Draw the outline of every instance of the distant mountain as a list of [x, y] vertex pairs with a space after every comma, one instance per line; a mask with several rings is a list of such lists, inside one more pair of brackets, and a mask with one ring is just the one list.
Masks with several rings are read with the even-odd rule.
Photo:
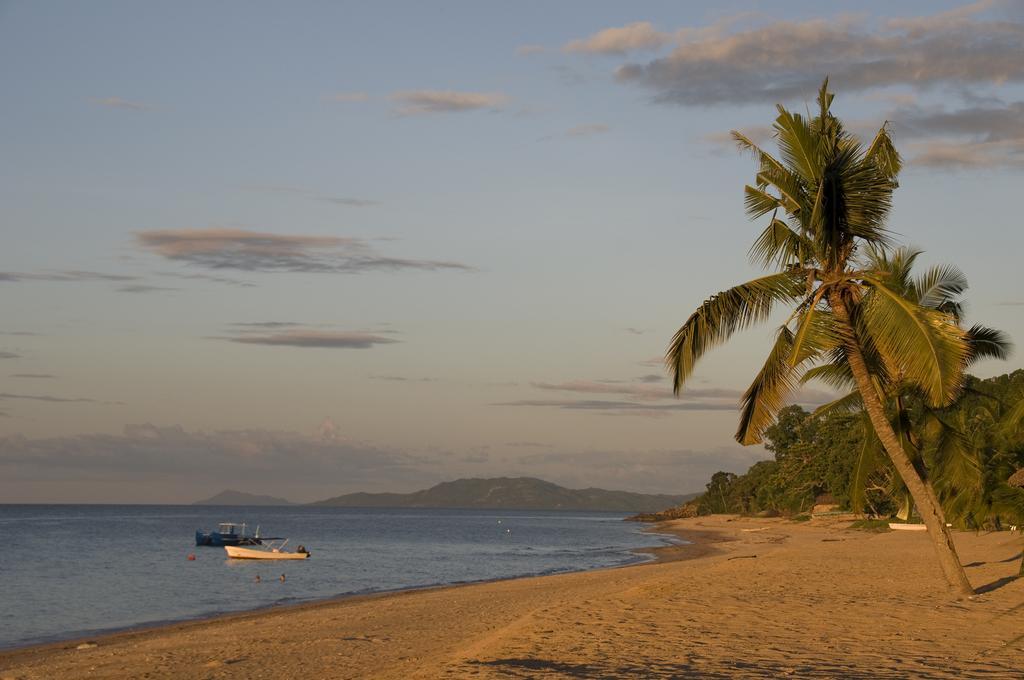
[[504, 478], [471, 478], [442, 483], [427, 489], [407, 494], [389, 493], [352, 493], [317, 502], [312, 505], [347, 507], [461, 508], [590, 511], [650, 512], [677, 505], [697, 494], [681, 495], [656, 495], [591, 488], [577, 490], [565, 488], [543, 480], [528, 477]]
[[293, 505], [295, 504], [285, 499], [266, 495], [252, 494], [228, 489], [221, 492], [207, 499], [194, 502], [193, 505], [250, 506], [270, 506]]

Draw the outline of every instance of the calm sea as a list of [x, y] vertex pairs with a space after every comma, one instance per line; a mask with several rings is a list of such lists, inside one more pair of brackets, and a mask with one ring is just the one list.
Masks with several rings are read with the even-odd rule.
[[[554, 512], [263, 507], [0, 505], [0, 648], [75, 637], [149, 623], [165, 622], [334, 596], [617, 566], [646, 559], [632, 551], [669, 542], [668, 537], [642, 532], [642, 525], [622, 521], [622, 514]], [[194, 546], [195, 529], [210, 530], [226, 520], [261, 526], [261, 534], [289, 537], [291, 549], [302, 543], [313, 553], [309, 561], [276, 563], [227, 560], [223, 548]]]

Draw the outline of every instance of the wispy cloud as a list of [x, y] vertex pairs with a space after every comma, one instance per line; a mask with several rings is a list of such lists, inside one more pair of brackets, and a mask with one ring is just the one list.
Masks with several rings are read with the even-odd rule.
[[118, 292], [138, 294], [174, 291], [180, 290], [177, 288], [160, 286], [145, 284], [131, 284], [118, 287], [114, 289]]
[[398, 343], [395, 339], [364, 332], [338, 332], [298, 329], [264, 334], [250, 333], [217, 338], [237, 343], [246, 344], [308, 348], [357, 349], [368, 349], [378, 345]]
[[12, 374], [8, 377], [26, 379], [52, 379], [56, 377], [51, 374], [23, 373], [15, 373], [17, 374]]
[[0, 351], [0, 360], [5, 359], [16, 359], [21, 358], [21, 355], [12, 352], [6, 351]]
[[232, 229], [201, 229], [159, 230], [136, 232], [137, 243], [143, 248], [168, 259], [213, 269], [230, 269], [254, 272], [329, 273], [364, 273], [374, 271], [424, 270], [450, 270], [473, 271], [472, 267], [458, 262], [399, 258], [382, 255], [373, 250], [365, 239], [331, 236], [287, 235]]
[[[169, 484], [178, 485], [186, 500], [215, 492], [219, 482], [197, 487], [194, 473], [198, 468], [206, 471], [212, 480], [228, 477], [259, 490], [272, 478], [278, 489], [304, 488], [308, 485], [331, 489], [330, 495], [347, 491], [407, 488], [426, 479], [433, 483], [436, 475], [422, 459], [399, 450], [377, 447], [340, 437], [331, 439], [288, 432], [256, 429], [212, 432], [188, 431], [179, 426], [162, 427], [144, 424], [126, 426], [122, 434], [92, 434], [34, 439], [17, 436], [0, 438], [0, 485], [6, 484], [5, 497], [11, 490], [10, 483], [28, 480], [69, 480], [80, 486], [87, 479], [91, 488], [110, 483], [136, 482], [167, 494]], [[131, 492], [122, 492], [121, 498], [131, 497]]]
[[0, 400], [26, 400], [53, 403], [82, 403], [113, 404], [120, 405], [121, 402], [106, 401], [89, 398], [76, 398], [60, 397], [48, 395], [30, 395], [11, 393], [0, 393]]
[[35, 281], [64, 282], [87, 282], [91, 281], [122, 282], [137, 281], [141, 277], [129, 275], [112, 274], [88, 271], [72, 270], [58, 271], [28, 273], [16, 272], [0, 272], [0, 281], [14, 282]]
[[417, 90], [396, 92], [389, 97], [396, 103], [395, 112], [401, 116], [412, 116], [471, 111], [476, 110], [500, 110], [508, 101], [508, 96], [502, 93], [461, 92], [448, 90]]
[[628, 24], [621, 27], [615, 27], [602, 30], [584, 39], [573, 40], [564, 46], [563, 51], [596, 54], [623, 55], [630, 51], [647, 50], [655, 50], [671, 42], [672, 34], [657, 31], [650, 22], [641, 21]]
[[363, 198], [330, 195], [310, 189], [301, 187], [277, 185], [252, 185], [249, 189], [259, 192], [292, 195], [312, 200], [350, 207], [366, 207], [380, 205], [379, 201]]
[[899, 136], [910, 139], [911, 163], [921, 166], [948, 168], [1024, 168], [1024, 102], [999, 102], [980, 106], [970, 106], [954, 110], [907, 107], [888, 113], [887, 118], [892, 121]]
[[259, 322], [236, 322], [229, 324], [232, 326], [246, 328], [268, 329], [295, 328], [302, 325], [295, 322], [275, 321], [263, 321]]
[[395, 382], [414, 382], [423, 383], [436, 382], [437, 378], [427, 377], [411, 377], [395, 375], [371, 375], [370, 378], [375, 380]]
[[[643, 63], [623, 64], [615, 74], [619, 81], [651, 89], [657, 102], [693, 106], [755, 102], [775, 102], [811, 96], [826, 73], [844, 92], [899, 85], [920, 89], [943, 85], [959, 87], [981, 84], [996, 84], [1024, 81], [1024, 24], [1014, 20], [986, 20], [980, 17], [995, 5], [985, 2], [930, 16], [879, 22], [847, 15], [834, 19], [810, 19], [803, 21], [772, 21], [748, 30], [703, 32], [684, 29], [676, 34], [676, 44], [670, 55]], [[654, 31], [659, 41], [665, 36]]]
[[129, 100], [119, 97], [114, 96], [112, 97], [94, 97], [89, 99], [90, 102], [96, 105], [108, 108], [136, 111], [140, 112], [153, 110], [153, 107], [143, 103]]
[[[621, 397], [617, 400], [589, 399], [530, 399], [501, 402], [491, 405], [498, 406], [543, 407], [574, 411], [586, 411], [608, 415], [631, 415], [649, 417], [663, 417], [674, 412], [695, 411], [737, 411], [743, 392], [737, 389], [713, 387], [687, 387], [676, 399], [664, 378], [653, 373], [630, 380], [575, 380], [556, 383], [542, 382], [530, 382], [531, 387], [539, 390], [591, 395], [607, 395]], [[836, 395], [803, 387], [789, 402], [807, 405], [824, 403], [833, 400]]]
[[198, 273], [188, 273], [163, 271], [155, 273], [159, 276], [187, 280], [209, 281], [215, 283], [238, 287], [256, 287], [256, 284], [249, 282], [227, 277]]
[[736, 403], [703, 402], [651, 403], [640, 403], [632, 401], [590, 400], [518, 400], [491, 404], [495, 406], [544, 407], [554, 407], [567, 410], [594, 411], [630, 412], [640, 415], [684, 411], [737, 411]]

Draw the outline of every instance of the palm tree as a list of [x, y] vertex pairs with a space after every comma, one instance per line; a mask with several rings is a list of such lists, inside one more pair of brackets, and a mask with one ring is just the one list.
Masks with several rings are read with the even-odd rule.
[[[954, 522], [976, 527], [999, 516], [999, 511], [1018, 511], [996, 501], [998, 485], [1007, 472], [999, 466], [1007, 454], [994, 441], [1000, 401], [967, 385], [956, 402], [942, 410], [930, 407], [917, 386], [872, 367], [880, 377], [891, 425], [907, 454], [919, 471], [928, 472], [943, 508]], [[962, 317], [963, 304], [959, 297], [967, 287], [966, 278], [956, 267], [945, 265], [932, 267], [919, 277], [912, 276], [912, 268], [922, 251], [909, 248], [885, 250], [869, 246], [865, 255], [866, 267], [885, 275], [888, 285], [915, 304], [948, 313], [959, 322]], [[852, 478], [851, 501], [856, 511], [865, 505], [868, 480], [884, 463], [884, 451], [863, 408], [849, 364], [842, 363], [811, 369], [804, 374], [803, 381], [822, 376], [832, 387], [853, 390], [848, 394], [815, 410], [815, 416], [834, 410], [859, 411], [861, 415], [862, 444]], [[1013, 346], [1004, 332], [976, 324], [965, 331], [968, 350], [965, 368], [982, 359], [1007, 359]], [[913, 500], [898, 477], [888, 476], [892, 497], [903, 497], [899, 517], [908, 519]], [[966, 396], [983, 402], [967, 404]]]
[[665, 357], [678, 395], [702, 354], [739, 330], [768, 318], [779, 302], [795, 307], [778, 332], [766, 362], [743, 397], [737, 439], [742, 444], [756, 444], [804, 373], [817, 365], [817, 378], [847, 366], [877, 437], [916, 504], [935, 547], [940, 567], [951, 585], [965, 595], [974, 593], [960, 562], [935, 491], [908, 456], [886, 413], [884, 385], [897, 382], [914, 385], [931, 408], [948, 405], [959, 393], [970, 346], [952, 311], [931, 308], [906, 298], [885, 272], [870, 267], [860, 256], [865, 248], [885, 249], [892, 245], [886, 223], [901, 161], [884, 124], [866, 148], [830, 111], [833, 98], [826, 79], [818, 93], [818, 115], [806, 118], [779, 105], [774, 127], [780, 158], [774, 157], [739, 132], [731, 133], [740, 147], [752, 153], [760, 166], [753, 186], [745, 186], [745, 208], [750, 219], [771, 218], [749, 252], [752, 260], [776, 271], [711, 296], [688, 318], [674, 336]]

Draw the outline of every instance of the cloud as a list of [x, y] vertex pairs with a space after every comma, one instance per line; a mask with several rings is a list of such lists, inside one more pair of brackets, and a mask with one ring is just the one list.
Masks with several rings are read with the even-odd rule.
[[334, 93], [325, 97], [325, 100], [329, 101], [345, 103], [355, 103], [368, 101], [369, 95], [365, 92], [341, 92], [337, 93]]
[[428, 90], [394, 92], [390, 97], [396, 104], [395, 113], [401, 116], [411, 116], [458, 112], [486, 109], [493, 110], [501, 109], [508, 101], [507, 95], [500, 93], [486, 93]]
[[[543, 390], [566, 391], [580, 393], [609, 394], [618, 394], [632, 396], [643, 400], [672, 398], [672, 391], [666, 387], [651, 387], [652, 380], [642, 380], [640, 384], [615, 381], [587, 381], [581, 380], [558, 383], [531, 382], [531, 386]], [[735, 401], [741, 398], [743, 392], [739, 390], [720, 388], [688, 388], [681, 396], [685, 398], [717, 398], [734, 400], [729, 408], [736, 408]], [[649, 378], [654, 377], [660, 382], [660, 376], [645, 376]]]
[[[664, 380], [661, 376], [650, 374], [630, 381], [614, 380], [575, 380], [558, 383], [530, 382], [531, 387], [539, 390], [591, 395], [612, 395], [622, 397], [618, 400], [584, 399], [528, 399], [496, 403], [491, 406], [545, 407], [573, 411], [587, 411], [605, 415], [656, 417], [664, 417], [674, 412], [693, 411], [738, 411], [743, 392], [737, 389], [708, 387], [688, 387], [675, 398], [669, 386], [658, 384]], [[804, 387], [787, 402], [808, 405], [822, 404], [835, 399], [837, 395]]]
[[417, 378], [393, 375], [370, 375], [370, 379], [395, 382], [419, 382], [423, 383], [428, 382], [436, 382], [437, 378], [425, 377]]
[[393, 344], [399, 341], [381, 336], [363, 332], [336, 332], [305, 330], [290, 330], [277, 333], [263, 334], [244, 334], [218, 338], [237, 343], [276, 346], [285, 346], [305, 348], [366, 349], [381, 344]]
[[120, 97], [109, 97], [101, 98], [93, 97], [88, 100], [96, 105], [108, 108], [137, 111], [152, 111], [153, 107], [143, 103], [127, 100]]
[[366, 207], [380, 205], [380, 201], [362, 198], [329, 195], [302, 187], [271, 185], [255, 185], [247, 188], [258, 192], [297, 195], [312, 200], [351, 207]]
[[254, 272], [343, 273], [353, 274], [374, 271], [422, 270], [432, 271], [444, 269], [472, 271], [472, 267], [457, 262], [395, 258], [377, 254], [364, 239], [328, 236], [285, 235], [233, 229], [210, 228], [206, 229], [157, 230], [136, 232], [137, 242], [142, 248], [172, 260], [216, 270], [229, 269]]
[[296, 327], [302, 325], [294, 322], [272, 321], [264, 321], [262, 322], [237, 322], [229, 324], [232, 326], [246, 328], [272, 329], [289, 328]]
[[128, 275], [111, 274], [87, 271], [73, 270], [36, 273], [0, 272], [0, 281], [14, 282], [35, 281], [62, 282], [87, 282], [91, 281], [122, 282], [137, 281], [141, 277]]
[[[331, 489], [320, 498], [345, 491], [368, 490], [392, 490], [434, 480], [436, 475], [422, 459], [402, 451], [354, 442], [343, 437], [328, 439], [289, 432], [254, 429], [207, 432], [186, 430], [179, 426], [163, 427], [147, 424], [126, 426], [121, 434], [84, 434], [75, 436], [31, 439], [20, 436], [0, 437], [0, 483], [73, 481], [81, 494], [115, 481], [112, 490], [119, 499], [132, 496], [131, 490], [116, 491], [127, 482], [157, 489], [167, 495], [167, 486], [175, 483], [184, 495], [177, 500], [190, 500], [224, 489], [223, 479], [231, 478], [232, 484], [270, 491], [269, 480], [285, 489], [297, 483]], [[203, 470], [208, 483], [195, 479], [195, 470]]]
[[576, 380], [560, 383], [530, 382], [533, 388], [549, 391], [562, 391], [593, 394], [614, 394], [627, 395], [646, 400], [667, 398], [671, 396], [671, 392], [664, 388], [653, 387], [648, 384], [634, 384], [599, 381]]
[[536, 44], [526, 44], [518, 46], [515, 50], [516, 56], [529, 56], [539, 54], [544, 52], [547, 50], [544, 46]]
[[524, 471], [542, 469], [549, 478], [558, 478], [562, 484], [577, 488], [599, 484], [604, 488], [633, 489], [654, 492], [678, 494], [701, 491], [712, 474], [720, 470], [740, 473], [746, 471], [752, 464], [770, 456], [760, 447], [727, 446], [704, 451], [684, 449], [631, 451], [625, 456], [622, 451], [607, 450], [539, 452], [522, 457], [519, 462]]
[[175, 291], [179, 290], [178, 288], [157, 286], [145, 284], [130, 284], [117, 287], [115, 290], [118, 292], [129, 293], [147, 293], [169, 291]]
[[944, 168], [1024, 168], [1024, 102], [998, 103], [981, 106], [971, 106], [955, 110], [908, 107], [891, 112], [887, 117], [893, 121], [895, 131], [901, 137], [917, 141], [910, 142], [911, 163], [920, 166]]
[[16, 359], [21, 358], [21, 355], [11, 352], [4, 351], [0, 351], [0, 360], [5, 359]]
[[157, 272], [157, 276], [161, 276], [186, 280], [196, 280], [213, 282], [231, 286], [242, 287], [256, 287], [256, 284], [226, 277], [197, 273], [191, 273], [187, 274], [178, 272]]
[[737, 411], [739, 406], [735, 403], [703, 402], [681, 402], [657, 404], [628, 401], [582, 400], [519, 400], [507, 402], [494, 403], [493, 406], [542, 407], [553, 407], [566, 410], [630, 412], [642, 415], [683, 411]]
[[623, 329], [628, 333], [635, 335], [644, 335], [647, 331], [643, 329], [633, 328], [635, 327], [627, 327]]
[[16, 378], [29, 379], [51, 379], [56, 377], [50, 374], [22, 373], [17, 373], [16, 374], [12, 374], [8, 377]]
[[1024, 306], [1024, 301], [1003, 301], [1001, 302], [997, 302], [995, 306], [1012, 306], [1010, 307]]
[[568, 137], [587, 137], [606, 133], [611, 129], [608, 125], [597, 123], [584, 124], [573, 127], [566, 131], [565, 135]]
[[906, 86], [920, 90], [938, 86], [959, 87], [1024, 81], [1024, 23], [1012, 20], [984, 20], [976, 16], [993, 6], [989, 3], [980, 3], [934, 16], [876, 22], [849, 16], [829, 20], [773, 21], [748, 30], [699, 32], [685, 29], [677, 35], [677, 43], [670, 55], [642, 63], [625, 63], [615, 73], [619, 81], [651, 90], [655, 102], [688, 106], [783, 101], [811, 97], [827, 73], [835, 86], [846, 92], [893, 86]]
[[121, 404], [121, 402], [113, 402], [87, 398], [74, 398], [58, 397], [47, 395], [28, 395], [8, 393], [0, 393], [0, 400], [27, 400], [54, 403], [85, 403], [110, 404]]
[[672, 38], [671, 34], [656, 31], [650, 22], [641, 21], [632, 23], [619, 27], [605, 29], [596, 33], [585, 39], [574, 40], [565, 45], [563, 50], [567, 52], [620, 55], [637, 50], [652, 50], [657, 49], [671, 42]]

